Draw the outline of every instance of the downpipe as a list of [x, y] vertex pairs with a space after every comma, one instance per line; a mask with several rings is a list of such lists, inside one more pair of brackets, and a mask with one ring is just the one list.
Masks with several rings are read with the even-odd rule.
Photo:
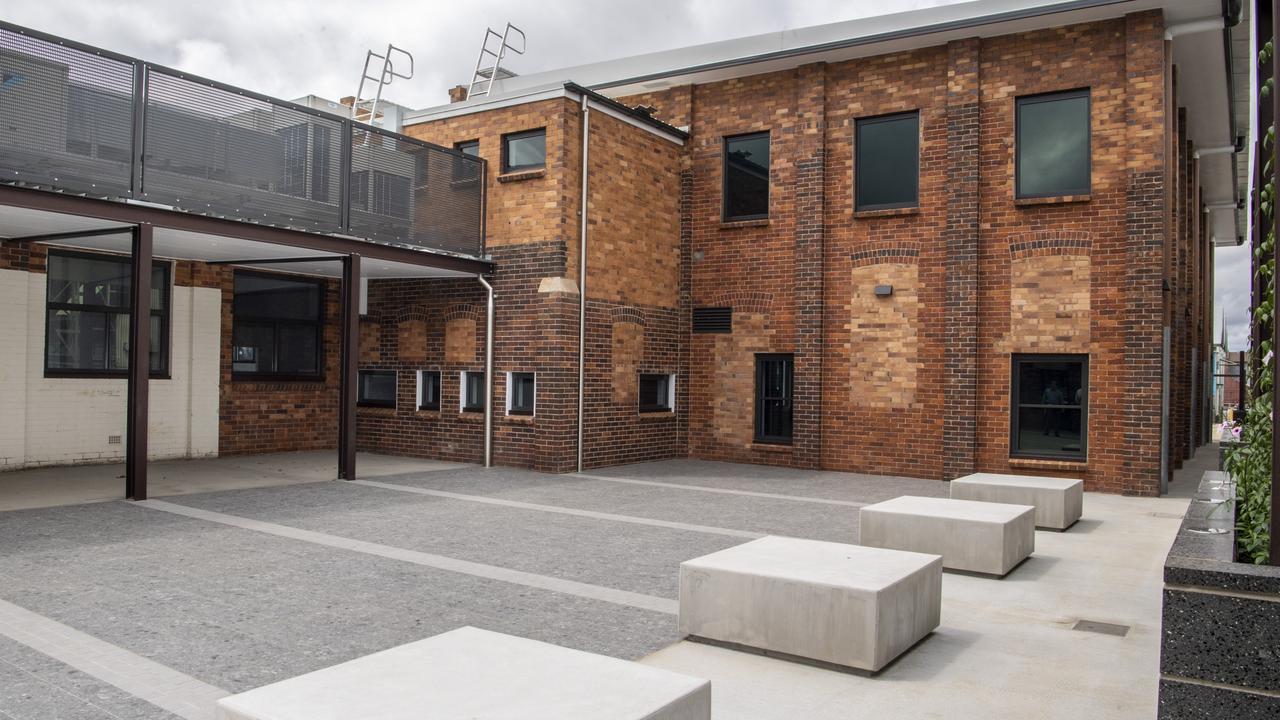
[[588, 183], [589, 117], [588, 97], [583, 93], [581, 100], [582, 123], [580, 221], [579, 278], [579, 319], [577, 440], [577, 472], [581, 473], [584, 468], [585, 380], [586, 318], [587, 234]]
[[477, 280], [481, 283], [487, 294], [485, 359], [484, 368], [486, 386], [484, 402], [484, 468], [492, 467], [492, 446], [493, 390], [494, 386], [493, 367], [495, 311], [494, 291], [490, 283], [482, 275], [476, 275]]

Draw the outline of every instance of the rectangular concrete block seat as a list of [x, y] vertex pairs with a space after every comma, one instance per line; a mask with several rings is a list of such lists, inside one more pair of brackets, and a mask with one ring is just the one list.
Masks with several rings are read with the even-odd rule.
[[936, 628], [940, 621], [941, 593], [941, 557], [819, 541], [769, 536], [680, 564], [679, 625], [684, 635], [873, 672], [879, 670]]
[[471, 627], [465, 627], [218, 700], [215, 720], [533, 720], [710, 720], [710, 683], [705, 680], [626, 661]]
[[1033, 506], [926, 497], [902, 496], [894, 499], [860, 508], [860, 544], [868, 546], [942, 555], [943, 568], [1003, 576], [1034, 551], [1035, 511]]
[[950, 481], [950, 494], [951, 498], [978, 501], [1030, 505], [1035, 507], [1035, 522], [1038, 527], [1060, 530], [1068, 528], [1082, 517], [1083, 495], [1083, 480], [1079, 479], [988, 473], [975, 473]]

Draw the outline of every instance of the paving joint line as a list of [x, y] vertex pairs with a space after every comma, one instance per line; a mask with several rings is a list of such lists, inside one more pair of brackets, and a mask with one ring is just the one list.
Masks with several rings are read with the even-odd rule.
[[775, 493], [675, 483], [627, 478], [621, 478], [581, 473], [573, 473], [569, 476], [609, 482], [650, 486], [714, 493], [766, 498], [809, 503], [834, 505], [859, 508], [869, 505], [869, 503]]

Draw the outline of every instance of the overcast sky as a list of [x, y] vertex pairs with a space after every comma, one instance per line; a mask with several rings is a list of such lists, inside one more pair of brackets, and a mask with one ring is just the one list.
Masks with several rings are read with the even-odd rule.
[[[528, 33], [528, 53], [509, 62], [513, 71], [527, 73], [705, 42], [942, 4], [951, 0], [697, 0], [620, 0], [517, 2], [510, 0], [367, 0], [361, 3], [320, 0], [12, 0], [5, 2], [3, 19], [285, 99], [314, 94], [332, 99], [355, 94], [366, 51], [392, 43], [413, 53], [416, 67], [413, 81], [399, 81], [385, 93], [388, 99], [414, 108], [446, 103], [448, 87], [469, 81], [486, 25], [499, 29], [510, 21]], [[1240, 349], [1247, 334], [1248, 248], [1235, 248], [1217, 253], [1215, 341], [1222, 310], [1226, 310], [1232, 348]]]

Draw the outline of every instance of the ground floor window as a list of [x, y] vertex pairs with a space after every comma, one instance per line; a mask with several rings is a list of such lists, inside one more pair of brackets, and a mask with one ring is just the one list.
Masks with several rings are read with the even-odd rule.
[[534, 373], [526, 372], [513, 372], [508, 374], [507, 399], [507, 413], [513, 415], [533, 415], [535, 407], [536, 378]]
[[485, 373], [477, 371], [463, 371], [461, 375], [461, 410], [469, 412], [483, 412], [485, 405], [485, 394], [486, 390]]
[[1088, 364], [1088, 355], [1014, 355], [1012, 359], [1011, 435], [1010, 454], [1014, 456], [1084, 459], [1086, 455]]
[[279, 379], [318, 379], [322, 376], [321, 349], [323, 318], [324, 287], [321, 281], [302, 278], [237, 271], [234, 278], [233, 318], [233, 373], [242, 376], [269, 376]]
[[668, 374], [640, 374], [639, 379], [638, 407], [639, 412], [670, 412], [674, 407], [674, 375]]
[[792, 405], [794, 357], [789, 354], [757, 354], [756, 359], [755, 442], [789, 444], [792, 439]]
[[418, 372], [418, 391], [417, 396], [418, 410], [440, 410], [441, 375], [439, 371], [422, 370]]
[[396, 407], [396, 372], [389, 370], [360, 370], [358, 380], [358, 394], [357, 399], [358, 405], [377, 407]]

